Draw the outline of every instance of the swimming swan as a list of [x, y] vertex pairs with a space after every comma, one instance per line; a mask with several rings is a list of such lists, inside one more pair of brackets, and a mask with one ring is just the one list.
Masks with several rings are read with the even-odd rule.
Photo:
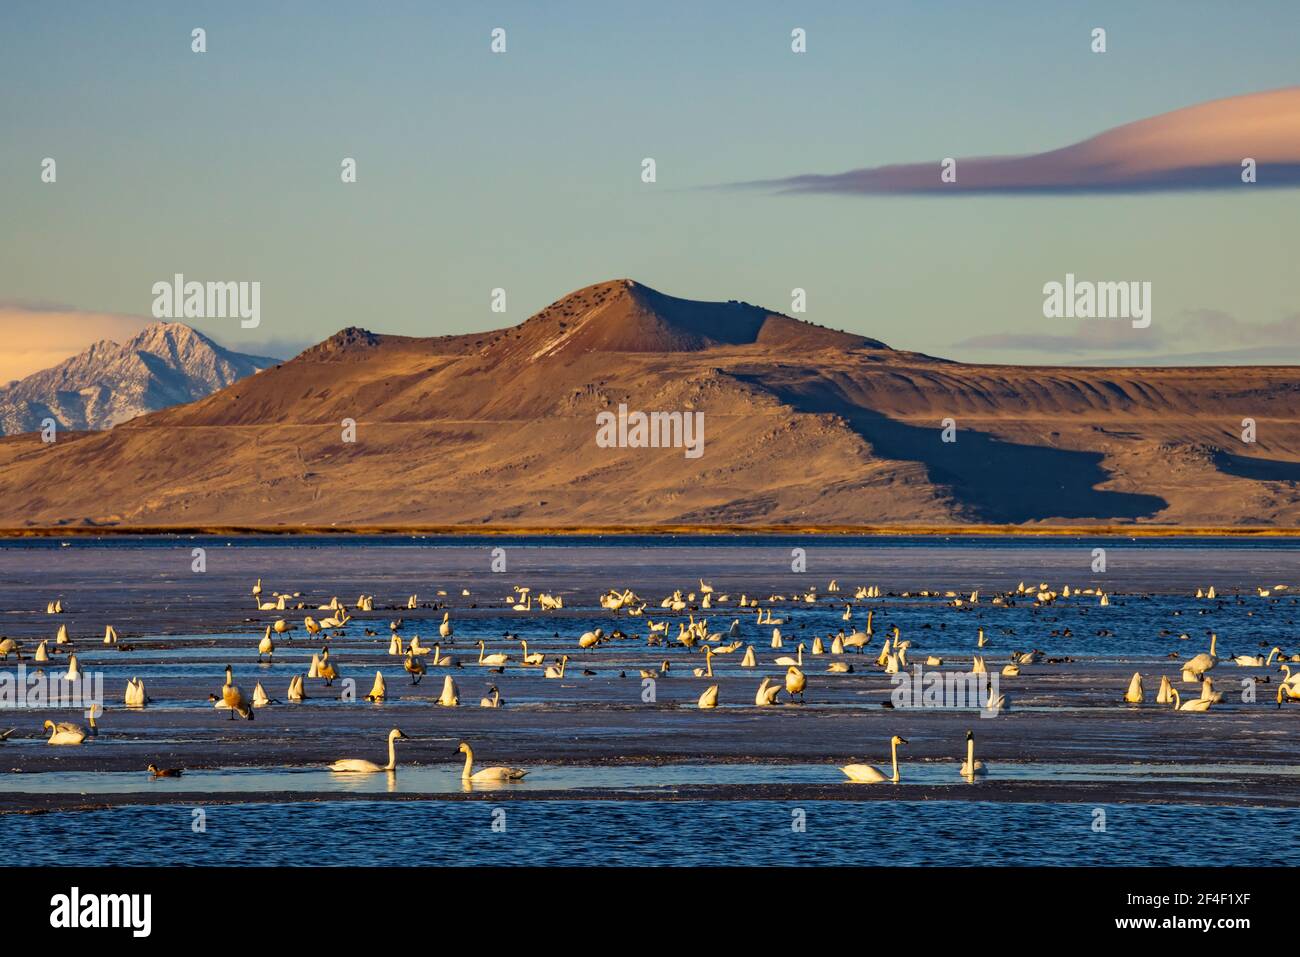
[[1144, 700], [1144, 692], [1142, 676], [1139, 672], [1135, 672], [1133, 675], [1127, 690], [1124, 696], [1124, 701], [1131, 704], [1141, 704]]
[[482, 769], [476, 772], [473, 771], [473, 752], [470, 746], [465, 742], [461, 742], [456, 753], [464, 753], [466, 757], [461, 777], [463, 782], [476, 783], [487, 783], [513, 781], [521, 779], [528, 774], [527, 770], [502, 766], [495, 766]]
[[1174, 700], [1174, 709], [1178, 711], [1200, 713], [1209, 711], [1213, 703], [1211, 699], [1195, 698], [1183, 702], [1177, 689], [1170, 690]]
[[888, 781], [897, 784], [900, 780], [900, 776], [897, 758], [897, 749], [900, 744], [907, 744], [906, 740], [895, 734], [891, 739], [892, 777], [887, 777], [875, 767], [864, 764], [853, 764], [842, 766], [841, 770], [851, 781], [861, 783], [880, 783]]
[[408, 738], [401, 730], [395, 728], [390, 731], [388, 738], [388, 752], [389, 756], [387, 765], [381, 766], [373, 762], [362, 759], [342, 759], [334, 762], [330, 765], [330, 769], [335, 772], [351, 772], [360, 773], [391, 772], [396, 770], [395, 740]]
[[972, 730], [966, 733], [967, 751], [966, 761], [961, 765], [959, 772], [962, 776], [971, 779], [977, 776], [984, 776], [988, 773], [983, 762], [974, 758], [974, 738]]

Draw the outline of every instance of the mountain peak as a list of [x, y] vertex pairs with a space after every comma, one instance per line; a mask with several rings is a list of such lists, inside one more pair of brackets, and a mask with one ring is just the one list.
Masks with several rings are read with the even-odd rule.
[[558, 355], [591, 352], [696, 352], [714, 348], [756, 345], [793, 349], [888, 349], [881, 341], [818, 326], [765, 308], [740, 301], [706, 302], [669, 296], [627, 277], [593, 284], [558, 299], [514, 329], [505, 331], [494, 347], [515, 352], [527, 351], [530, 358], [537, 359]]

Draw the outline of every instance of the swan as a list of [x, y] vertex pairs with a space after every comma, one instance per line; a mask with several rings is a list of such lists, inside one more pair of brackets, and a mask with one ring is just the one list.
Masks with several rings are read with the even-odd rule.
[[959, 772], [962, 776], [971, 779], [977, 776], [987, 776], [987, 770], [982, 761], [976, 760], [974, 756], [974, 737], [973, 732], [968, 730], [966, 734], [967, 751], [966, 760], [960, 767]]
[[698, 698], [697, 705], [698, 709], [711, 709], [716, 708], [718, 701], [719, 686], [716, 683], [705, 690]]
[[853, 666], [845, 662], [833, 662], [828, 665], [827, 673], [853, 673]]
[[426, 656], [432, 649], [427, 646], [422, 645], [418, 635], [414, 635], [411, 639], [408, 646], [407, 653], [418, 656]]
[[770, 647], [774, 649], [778, 649], [783, 647], [783, 639], [779, 628], [774, 628], [772, 634]]
[[370, 773], [379, 772], [392, 772], [396, 770], [395, 740], [409, 738], [401, 730], [394, 728], [388, 734], [388, 745], [389, 757], [387, 765], [381, 766], [373, 762], [363, 759], [343, 759], [333, 762], [330, 766], [330, 771], [339, 772]]
[[292, 702], [301, 702], [307, 699], [305, 692], [305, 683], [302, 675], [295, 675], [291, 677], [287, 693], [288, 700]]
[[1283, 683], [1295, 689], [1300, 689], [1300, 670], [1293, 676], [1289, 665], [1281, 665], [1279, 669], [1284, 672], [1286, 676]]
[[450, 613], [446, 612], [439, 627], [439, 633], [442, 638], [448, 638], [452, 636], [453, 630], [450, 620]]
[[47, 649], [47, 640], [42, 640], [38, 645], [34, 655], [34, 661], [38, 663], [45, 663], [49, 661], [49, 657]]
[[787, 670], [784, 683], [787, 693], [792, 696], [799, 695], [800, 701], [803, 702], [806, 685], [806, 677], [802, 671], [796, 666], [790, 666]]
[[1162, 676], [1155, 703], [1164, 704], [1170, 703], [1173, 699], [1172, 694], [1172, 686], [1169, 680], [1168, 676]]
[[512, 781], [521, 779], [529, 773], [527, 770], [502, 766], [495, 766], [482, 769], [476, 772], [473, 771], [473, 752], [468, 743], [461, 741], [456, 753], [464, 753], [466, 757], [461, 777], [463, 782], [476, 783], [487, 783]]
[[1178, 711], [1189, 712], [1208, 712], [1213, 703], [1212, 700], [1201, 698], [1190, 699], [1185, 702], [1182, 701], [1179, 691], [1176, 688], [1171, 690], [1174, 701], [1174, 709]]
[[258, 681], [255, 686], [253, 694], [252, 704], [254, 708], [262, 708], [270, 705], [271, 701], [265, 691], [260, 681]]
[[711, 647], [705, 646], [706, 667], [702, 668], [696, 668], [692, 670], [695, 677], [713, 677], [712, 666], [711, 661], [714, 653]]
[[802, 656], [805, 645], [801, 642], [797, 647], [797, 656], [793, 658], [787, 655], [777, 658], [773, 663], [781, 666], [790, 666], [792, 665], [802, 667], [803, 663]]
[[70, 641], [66, 624], [61, 624], [56, 633], [55, 642], [60, 645], [69, 643]]
[[1195, 683], [1199, 682], [1204, 673], [1213, 669], [1218, 663], [1216, 648], [1217, 634], [1211, 633], [1211, 644], [1209, 653], [1200, 653], [1188, 661], [1183, 666], [1182, 680], [1186, 683]]
[[65, 680], [72, 682], [80, 681], [82, 674], [76, 654], [70, 654]]
[[897, 749], [900, 744], [907, 744], [906, 740], [895, 734], [891, 739], [892, 777], [887, 777], [875, 767], [864, 764], [850, 764], [841, 767], [841, 771], [853, 782], [864, 783], [880, 783], [888, 781], [898, 784], [900, 777], [897, 756]]
[[858, 631], [845, 638], [842, 639], [841, 644], [842, 649], [855, 648], [860, 652], [870, 643], [870, 635], [866, 632]]
[[1212, 680], [1207, 676], [1202, 680], [1200, 699], [1209, 701], [1213, 704], [1219, 704], [1223, 699], [1223, 692], [1214, 692]]
[[440, 696], [437, 702], [440, 706], [447, 707], [457, 707], [459, 703], [458, 689], [452, 675], [445, 675], [444, 685]]
[[144, 708], [149, 702], [144, 683], [142, 679], [135, 677], [128, 681], [124, 697], [124, 703], [127, 707]]
[[811, 651], [812, 655], [821, 655], [825, 654], [825, 648], [821, 637], [817, 635], [814, 639]]
[[276, 634], [284, 634], [289, 632], [294, 628], [284, 619], [279, 617], [273, 624], [273, 629]]
[[1278, 647], [1273, 647], [1269, 653], [1266, 660], [1263, 656], [1236, 656], [1233, 659], [1238, 666], [1245, 667], [1267, 667], [1271, 665], [1275, 655], [1281, 654], [1281, 649]]
[[252, 707], [239, 688], [233, 684], [233, 674], [231, 666], [227, 665], [225, 683], [222, 690], [222, 701], [226, 707], [230, 709], [230, 720], [234, 720], [236, 714], [249, 720], [253, 720], [254, 714]]
[[435, 644], [433, 648], [432, 659], [433, 657], [432, 665], [442, 667], [460, 667], [459, 663], [457, 659], [449, 655], [441, 655], [440, 650], [440, 644]]
[[565, 668], [569, 659], [567, 655], [562, 655], [558, 666], [554, 665], [547, 666], [544, 671], [544, 677], [550, 679], [563, 679], [565, 675]]
[[757, 690], [755, 701], [755, 706], [767, 706], [774, 705], [782, 688], [782, 683], [769, 677], [765, 677]]
[[526, 640], [521, 639], [521, 643], [523, 652], [521, 661], [524, 666], [541, 666], [544, 662], [544, 655], [541, 653], [529, 653]]
[[1141, 704], [1144, 700], [1144, 693], [1142, 675], [1136, 671], [1133, 675], [1127, 690], [1124, 696], [1124, 701], [1131, 704]]
[[118, 643], [118, 636], [115, 628], [111, 625], [107, 625], [103, 642], [106, 645], [113, 645]]
[[744, 655], [740, 663], [740, 667], [751, 668], [756, 667], [756, 659], [752, 645], [748, 646]]
[[60, 723], [56, 725], [52, 720], [46, 720], [43, 726], [45, 730], [50, 730], [51, 734], [46, 743], [50, 745], [81, 745], [87, 736], [87, 732], [78, 726], [68, 723]]
[[274, 646], [271, 636], [272, 628], [268, 626], [262, 639], [260, 640], [258, 648], [258, 659], [260, 664], [263, 654], [269, 658], [273, 656]]
[[509, 656], [503, 653], [496, 653], [489, 655], [485, 655], [485, 642], [479, 639], [478, 644], [480, 653], [477, 664], [487, 666], [497, 666], [506, 664], [509, 660]]
[[370, 691], [366, 696], [366, 699], [373, 702], [378, 702], [386, 699], [386, 683], [383, 674], [377, 669], [374, 682]]
[[1001, 676], [1013, 677], [1017, 677], [1021, 674], [1020, 665], [1013, 663], [1011, 663], [1004, 666], [1001, 671]]
[[328, 648], [324, 648], [321, 653], [318, 673], [317, 677], [324, 679], [326, 686], [331, 686], [333, 681], [339, 676], [337, 669], [329, 659], [329, 652]]
[[986, 674], [987, 671], [983, 657], [977, 655], [973, 657], [973, 664], [970, 674]]
[[395, 632], [392, 633], [388, 650], [388, 654], [394, 656], [401, 656], [407, 653], [403, 646], [403, 641], [400, 635]]
[[412, 684], [417, 685], [426, 672], [426, 667], [423, 659], [416, 657], [414, 652], [409, 652], [406, 657], [404, 663], [404, 670], [412, 676]]
[[489, 708], [501, 708], [504, 704], [497, 687], [494, 685], [489, 687], [488, 691], [488, 695], [480, 699], [480, 707]]

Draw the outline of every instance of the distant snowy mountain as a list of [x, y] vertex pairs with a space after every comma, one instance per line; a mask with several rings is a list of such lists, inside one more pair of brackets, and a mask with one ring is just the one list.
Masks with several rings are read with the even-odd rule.
[[54, 418], [63, 429], [88, 430], [106, 429], [139, 415], [203, 398], [278, 361], [229, 351], [183, 323], [161, 322], [150, 325], [123, 345], [105, 339], [54, 367], [36, 373], [0, 389], [0, 435], [40, 430], [44, 418]]

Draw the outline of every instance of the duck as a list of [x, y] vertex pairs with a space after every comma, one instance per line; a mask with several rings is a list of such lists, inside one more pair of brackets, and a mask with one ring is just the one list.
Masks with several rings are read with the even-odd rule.
[[473, 750], [467, 742], [461, 741], [456, 752], [465, 754], [465, 762], [461, 777], [463, 782], [472, 783], [489, 783], [515, 781], [524, 778], [529, 772], [524, 769], [501, 766], [494, 766], [481, 769], [477, 772], [473, 771]]
[[395, 748], [395, 741], [408, 738], [400, 729], [394, 728], [388, 734], [388, 763], [383, 766], [364, 759], [343, 759], [333, 762], [330, 766], [330, 771], [345, 773], [360, 773], [395, 772], [397, 766]]
[[147, 767], [147, 771], [151, 774], [154, 779], [163, 778], [178, 778], [184, 773], [184, 769], [178, 768], [160, 768], [151, 763]]
[[897, 784], [900, 780], [900, 776], [897, 755], [897, 748], [901, 745], [907, 744], [907, 740], [895, 734], [890, 740], [892, 767], [892, 776], [888, 777], [875, 767], [864, 764], [850, 764], [841, 767], [841, 771], [853, 782], [862, 783], [882, 783], [888, 781]]
[[499, 708], [503, 707], [504, 703], [500, 696], [499, 689], [494, 685], [489, 687], [487, 696], [480, 699], [480, 707], [487, 708]]
[[973, 732], [968, 730], [966, 734], [967, 753], [966, 760], [960, 767], [959, 773], [964, 777], [971, 779], [977, 776], [984, 776], [988, 773], [982, 761], [976, 760], [974, 756], [974, 737]]

